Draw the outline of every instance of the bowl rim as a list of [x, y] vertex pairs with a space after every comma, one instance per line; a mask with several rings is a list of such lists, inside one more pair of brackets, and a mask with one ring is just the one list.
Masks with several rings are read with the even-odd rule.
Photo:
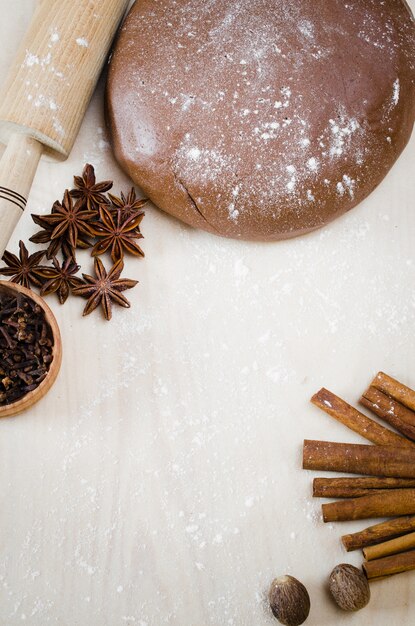
[[55, 382], [61, 367], [62, 359], [62, 345], [61, 336], [58, 324], [54, 314], [48, 305], [42, 297], [33, 291], [17, 283], [0, 280], [0, 290], [3, 288], [10, 291], [16, 291], [23, 294], [37, 303], [42, 309], [45, 315], [45, 318], [51, 330], [54, 342], [52, 352], [53, 359], [45, 379], [33, 390], [27, 393], [21, 398], [13, 403], [0, 406], [0, 418], [12, 416], [27, 410], [40, 400], [49, 390]]

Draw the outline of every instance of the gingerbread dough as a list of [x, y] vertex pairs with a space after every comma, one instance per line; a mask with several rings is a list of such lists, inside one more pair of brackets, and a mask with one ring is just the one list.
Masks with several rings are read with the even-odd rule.
[[247, 239], [272, 240], [296, 236], [320, 227], [355, 206], [380, 183], [407, 143], [415, 120], [414, 21], [404, 0], [160, 0], [140, 0], [133, 5], [121, 29], [110, 64], [107, 89], [107, 114], [115, 155], [122, 167], [158, 207], [191, 225], [225, 236]]

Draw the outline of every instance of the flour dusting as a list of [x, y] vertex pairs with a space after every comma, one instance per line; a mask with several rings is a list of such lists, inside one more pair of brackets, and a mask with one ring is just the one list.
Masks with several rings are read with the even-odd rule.
[[89, 44], [88, 40], [87, 39], [82, 37], [78, 37], [76, 40], [77, 45], [81, 47], [88, 48]]
[[394, 81], [393, 87], [393, 91], [392, 100], [395, 107], [397, 105], [399, 101], [400, 87], [400, 83], [398, 78]]

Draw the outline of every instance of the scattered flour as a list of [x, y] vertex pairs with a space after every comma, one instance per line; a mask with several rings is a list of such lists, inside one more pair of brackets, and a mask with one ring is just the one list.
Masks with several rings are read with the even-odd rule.
[[315, 157], [311, 157], [307, 162], [307, 165], [308, 169], [314, 172], [318, 170], [319, 165], [317, 160]]
[[331, 136], [329, 154], [332, 158], [341, 156], [345, 150], [345, 149], [350, 147], [351, 136], [361, 127], [355, 118], [348, 118], [344, 108], [342, 108], [339, 121], [336, 121], [332, 119], [329, 120]]
[[62, 137], [66, 136], [65, 135], [65, 131], [62, 125], [58, 119], [56, 118], [54, 118], [52, 124], [55, 131]]
[[87, 48], [89, 45], [89, 43], [87, 39], [82, 37], [80, 37], [76, 39], [76, 42], [78, 45], [79, 46]]
[[51, 53], [49, 51], [45, 56], [41, 57], [33, 53], [28, 50], [26, 50], [25, 58], [23, 62], [22, 67], [32, 67], [36, 65], [41, 67], [43, 69], [51, 63], [52, 57]]
[[400, 89], [400, 82], [398, 77], [394, 82], [393, 87], [393, 91], [392, 100], [395, 107], [397, 105], [399, 101]]

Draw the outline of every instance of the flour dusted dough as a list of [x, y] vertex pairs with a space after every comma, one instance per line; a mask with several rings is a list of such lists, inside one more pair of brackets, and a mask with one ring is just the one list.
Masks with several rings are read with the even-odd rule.
[[115, 155], [126, 172], [161, 209], [194, 226], [225, 236], [247, 239], [270, 240], [292, 237], [320, 227], [355, 206], [380, 183], [409, 140], [415, 116], [414, 71], [414, 21], [404, 0], [175, 0], [140, 0], [134, 4], [120, 32], [110, 64], [107, 89], [107, 112]]

